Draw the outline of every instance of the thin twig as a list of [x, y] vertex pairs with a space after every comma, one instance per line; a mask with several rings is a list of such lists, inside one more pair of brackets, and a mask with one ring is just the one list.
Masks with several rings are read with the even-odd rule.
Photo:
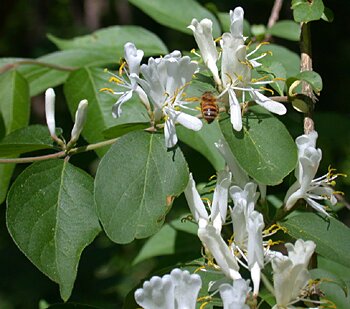
[[[275, 0], [268, 22], [267, 27], [268, 29], [272, 27], [278, 20], [279, 18], [279, 14], [282, 7], [283, 1], [284, 0]], [[272, 34], [267, 34], [265, 37], [265, 41], [270, 41], [272, 36], [270, 35]]]
[[118, 138], [114, 138], [109, 140], [97, 143], [79, 147], [73, 148], [67, 151], [63, 150], [59, 152], [52, 154], [33, 157], [15, 158], [0, 158], [0, 163], [6, 164], [13, 163], [30, 163], [38, 161], [42, 161], [52, 159], [56, 159], [64, 157], [73, 155], [79, 153], [93, 150], [110, 145], [114, 143], [118, 140]]
[[3, 65], [5, 66], [0, 67], [0, 74], [12, 69], [20, 65], [26, 65], [28, 64], [41, 66], [54, 69], [57, 70], [63, 71], [67, 71], [69, 72], [74, 71], [78, 69], [77, 67], [74, 67], [59, 65], [54, 64], [40, 61], [33, 59], [27, 59], [23, 60], [19, 60], [13, 63], [7, 64]]
[[[301, 65], [300, 70], [301, 72], [306, 71], [313, 71], [312, 64], [312, 51], [311, 42], [310, 23], [301, 23], [301, 35], [300, 39], [301, 61]], [[311, 85], [305, 82], [302, 82], [302, 93], [310, 98], [312, 103], [304, 117], [304, 133], [307, 134], [314, 130], [314, 123], [312, 119], [312, 114], [314, 109], [314, 105], [316, 101], [316, 98], [313, 92]]]

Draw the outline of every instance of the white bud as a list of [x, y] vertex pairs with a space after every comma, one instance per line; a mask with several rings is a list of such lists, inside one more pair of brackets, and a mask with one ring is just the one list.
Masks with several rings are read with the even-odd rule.
[[75, 115], [75, 122], [73, 128], [71, 132], [71, 137], [70, 144], [74, 144], [78, 139], [84, 126], [86, 120], [87, 112], [88, 101], [84, 99], [80, 101], [78, 108]]
[[45, 95], [45, 106], [46, 120], [47, 124], [50, 134], [53, 138], [56, 138], [55, 128], [55, 94], [54, 89], [50, 88], [46, 90]]

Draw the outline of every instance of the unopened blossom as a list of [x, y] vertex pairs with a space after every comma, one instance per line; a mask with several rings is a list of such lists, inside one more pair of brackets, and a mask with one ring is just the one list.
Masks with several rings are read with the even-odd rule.
[[46, 90], [45, 95], [45, 108], [46, 120], [47, 124], [51, 137], [56, 138], [56, 134], [55, 117], [55, 94], [54, 89], [50, 88]]
[[303, 288], [307, 285], [310, 275], [307, 269], [308, 264], [316, 246], [314, 242], [310, 241], [303, 241], [302, 239], [298, 239], [294, 244], [288, 243], [285, 245], [288, 252], [288, 256], [277, 256], [272, 259], [272, 263], [274, 286], [274, 290], [277, 304], [272, 309], [284, 308], [295, 308], [291, 305], [299, 300], [299, 296]]
[[316, 142], [318, 135], [316, 131], [313, 131], [308, 134], [304, 134], [296, 139], [296, 144], [298, 148], [298, 164], [295, 170], [295, 176], [297, 179], [295, 183], [289, 188], [285, 198], [285, 206], [286, 210], [290, 210], [299, 199], [303, 199], [312, 207], [316, 210], [328, 216], [329, 216], [323, 205], [317, 201], [329, 200], [334, 205], [337, 201], [334, 195], [334, 190], [329, 186], [337, 176], [331, 174], [331, 171], [327, 174], [321, 177], [315, 178], [322, 156], [322, 151], [318, 147], [316, 150]]
[[[110, 92], [116, 95], [120, 95], [116, 103], [113, 105], [112, 110], [113, 117], [117, 118], [121, 116], [122, 112], [122, 105], [129, 100], [130, 100], [134, 92], [137, 93], [142, 102], [147, 106], [149, 105], [148, 99], [142, 88], [138, 86], [135, 76], [139, 76], [140, 66], [144, 53], [142, 50], [136, 48], [136, 46], [132, 43], [129, 42], [124, 45], [124, 56], [128, 69], [128, 70], [123, 66], [119, 76], [112, 74], [110, 80], [116, 83], [120, 87], [126, 89], [123, 91], [114, 91], [109, 88], [103, 88], [100, 90], [105, 90]], [[126, 78], [122, 77], [122, 72], [125, 72]]]
[[236, 279], [238, 280], [234, 280], [232, 285], [225, 283], [227, 284], [222, 284], [219, 288], [220, 295], [223, 302], [223, 308], [226, 309], [247, 309], [251, 308], [246, 304], [246, 299], [248, 294], [250, 290], [249, 285], [244, 279]]
[[150, 58], [147, 65], [143, 64], [140, 68], [143, 78], [133, 75], [146, 94], [152, 105], [154, 120], [157, 123], [163, 116], [166, 119], [164, 129], [166, 147], [171, 148], [175, 146], [178, 140], [176, 133], [175, 126], [177, 122], [189, 129], [196, 131], [202, 129], [202, 121], [196, 117], [183, 112], [182, 109], [186, 109], [186, 102], [182, 101], [182, 96], [183, 92], [190, 81], [198, 65], [187, 56], [182, 57], [180, 51], [175, 51], [162, 58]]
[[145, 309], [195, 309], [197, 297], [202, 284], [200, 276], [196, 274], [191, 274], [186, 270], [183, 271], [177, 268], [172, 270], [170, 274], [165, 275], [162, 277], [154, 276], [148, 281], [144, 282], [143, 287], [135, 291], [135, 299], [137, 303]]
[[198, 46], [203, 60], [205, 64], [212, 73], [214, 79], [216, 83], [220, 88], [221, 82], [219, 75], [218, 70], [216, 63], [218, 59], [218, 54], [212, 33], [212, 21], [206, 18], [198, 22], [196, 18], [192, 20], [191, 24], [187, 27], [193, 31], [194, 37]]
[[220, 235], [222, 222], [225, 220], [227, 208], [227, 192], [231, 177], [229, 172], [223, 171], [218, 176], [218, 181], [214, 193], [212, 211], [210, 217], [208, 214], [197, 190], [191, 174], [189, 182], [184, 192], [186, 198], [194, 219], [198, 222], [198, 230], [197, 234], [204, 246], [210, 253], [213, 257], [223, 273], [228, 277], [232, 279], [236, 279], [241, 278], [239, 272], [239, 267], [235, 257], [229, 247]]
[[75, 120], [74, 125], [71, 132], [71, 139], [68, 143], [73, 145], [78, 139], [84, 127], [85, 121], [86, 123], [87, 113], [88, 101], [86, 100], [81, 100], [78, 106], [77, 110], [75, 114]]

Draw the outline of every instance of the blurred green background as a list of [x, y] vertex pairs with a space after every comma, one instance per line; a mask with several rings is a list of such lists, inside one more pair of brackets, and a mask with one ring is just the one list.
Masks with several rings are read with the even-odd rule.
[[[62, 38], [68, 38], [89, 33], [99, 28], [113, 25], [136, 24], [156, 33], [170, 49], [189, 50], [196, 46], [193, 37], [162, 26], [158, 24], [126, 0], [1, 0], [0, 5], [2, 15], [0, 22], [0, 57], [25, 57], [34, 58], [55, 51], [55, 46], [45, 37], [49, 33]], [[333, 10], [335, 18], [332, 24], [321, 21], [313, 22], [311, 27], [314, 68], [323, 77], [324, 87], [316, 106], [315, 126], [319, 134], [318, 146], [322, 149], [324, 155], [319, 173], [325, 173], [329, 164], [341, 172], [350, 173], [350, 112], [348, 94], [350, 82], [350, 75], [346, 72], [350, 67], [350, 41], [348, 37], [350, 26], [348, 15], [350, 8], [350, 1], [325, 1], [325, 5]], [[139, 240], [127, 245], [121, 246], [111, 243], [104, 235], [100, 235], [83, 253], [73, 294], [70, 300], [103, 308], [121, 308], [124, 297], [141, 279], [147, 277], [150, 272], [178, 261], [175, 257], [161, 257], [140, 263], [134, 266], [131, 264], [144, 242]], [[61, 302], [59, 295], [58, 286], [37, 270], [16, 247], [8, 234], [5, 222], [5, 203], [0, 210], [0, 309], [25, 308], [38, 308], [40, 304]], [[213, 11], [226, 12], [238, 5], [245, 9], [245, 18], [252, 24], [267, 24], [274, 0], [255, 0], [235, 1], [219, 0], [210, 2], [198, 1]], [[214, 172], [205, 159], [184, 146], [184, 150], [191, 169], [197, 171], [197, 178], [205, 182]], [[68, 111], [63, 98], [62, 89], [57, 88], [58, 97], [57, 110], [57, 122], [65, 129], [69, 131], [72, 124], [67, 116]], [[43, 104], [43, 95], [32, 98], [31, 123], [45, 123]], [[284, 120], [294, 137], [302, 133], [302, 116], [292, 110]], [[72, 163], [82, 167], [93, 173], [96, 157], [92, 152], [72, 159]], [[173, 218], [184, 211], [184, 200], [180, 197], [175, 203], [169, 217]], [[350, 196], [350, 179], [341, 178], [337, 189], [345, 192], [345, 200]], [[279, 19], [293, 19], [289, 1], [284, 1]], [[298, 53], [299, 47], [297, 43], [281, 40], [274, 41]], [[345, 207], [338, 213], [338, 217], [350, 226], [349, 213], [344, 201]], [[15, 170], [17, 175], [26, 166], [22, 165]], [[192, 258], [190, 253], [187, 258]]]

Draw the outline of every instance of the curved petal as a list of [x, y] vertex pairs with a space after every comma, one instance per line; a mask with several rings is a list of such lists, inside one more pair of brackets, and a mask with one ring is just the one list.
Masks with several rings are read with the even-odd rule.
[[194, 131], [198, 131], [202, 128], [203, 124], [201, 120], [194, 116], [185, 113], [180, 111], [177, 111], [171, 108], [167, 108], [167, 114], [168, 114], [170, 118], [172, 118], [174, 122], [177, 122], [189, 129]]
[[250, 307], [246, 304], [245, 303], [250, 289], [248, 284], [247, 283], [244, 279], [236, 279], [238, 280], [234, 280], [232, 285], [226, 283], [221, 285], [220, 285], [219, 289], [221, 298], [223, 302], [223, 308], [226, 309], [249, 309]]
[[252, 98], [255, 102], [263, 107], [269, 111], [276, 114], [281, 115], [285, 114], [287, 111], [286, 107], [282, 104], [278, 102], [272, 100], [262, 94], [257, 90], [252, 89], [252, 90], [248, 92], [251, 94]]
[[166, 122], [165, 121], [164, 131], [165, 143], [167, 148], [171, 148], [175, 146], [177, 143], [178, 139], [176, 133], [175, 125], [172, 119], [168, 118]]
[[131, 99], [133, 91], [131, 90], [123, 93], [122, 95], [113, 106], [112, 109], [112, 114], [114, 118], [118, 118], [120, 117], [122, 113], [122, 109], [121, 108], [122, 104], [126, 102]]
[[237, 131], [241, 131], [242, 129], [242, 121], [241, 108], [235, 93], [234, 90], [231, 89], [228, 91], [229, 95], [230, 114], [230, 118], [233, 128]]

